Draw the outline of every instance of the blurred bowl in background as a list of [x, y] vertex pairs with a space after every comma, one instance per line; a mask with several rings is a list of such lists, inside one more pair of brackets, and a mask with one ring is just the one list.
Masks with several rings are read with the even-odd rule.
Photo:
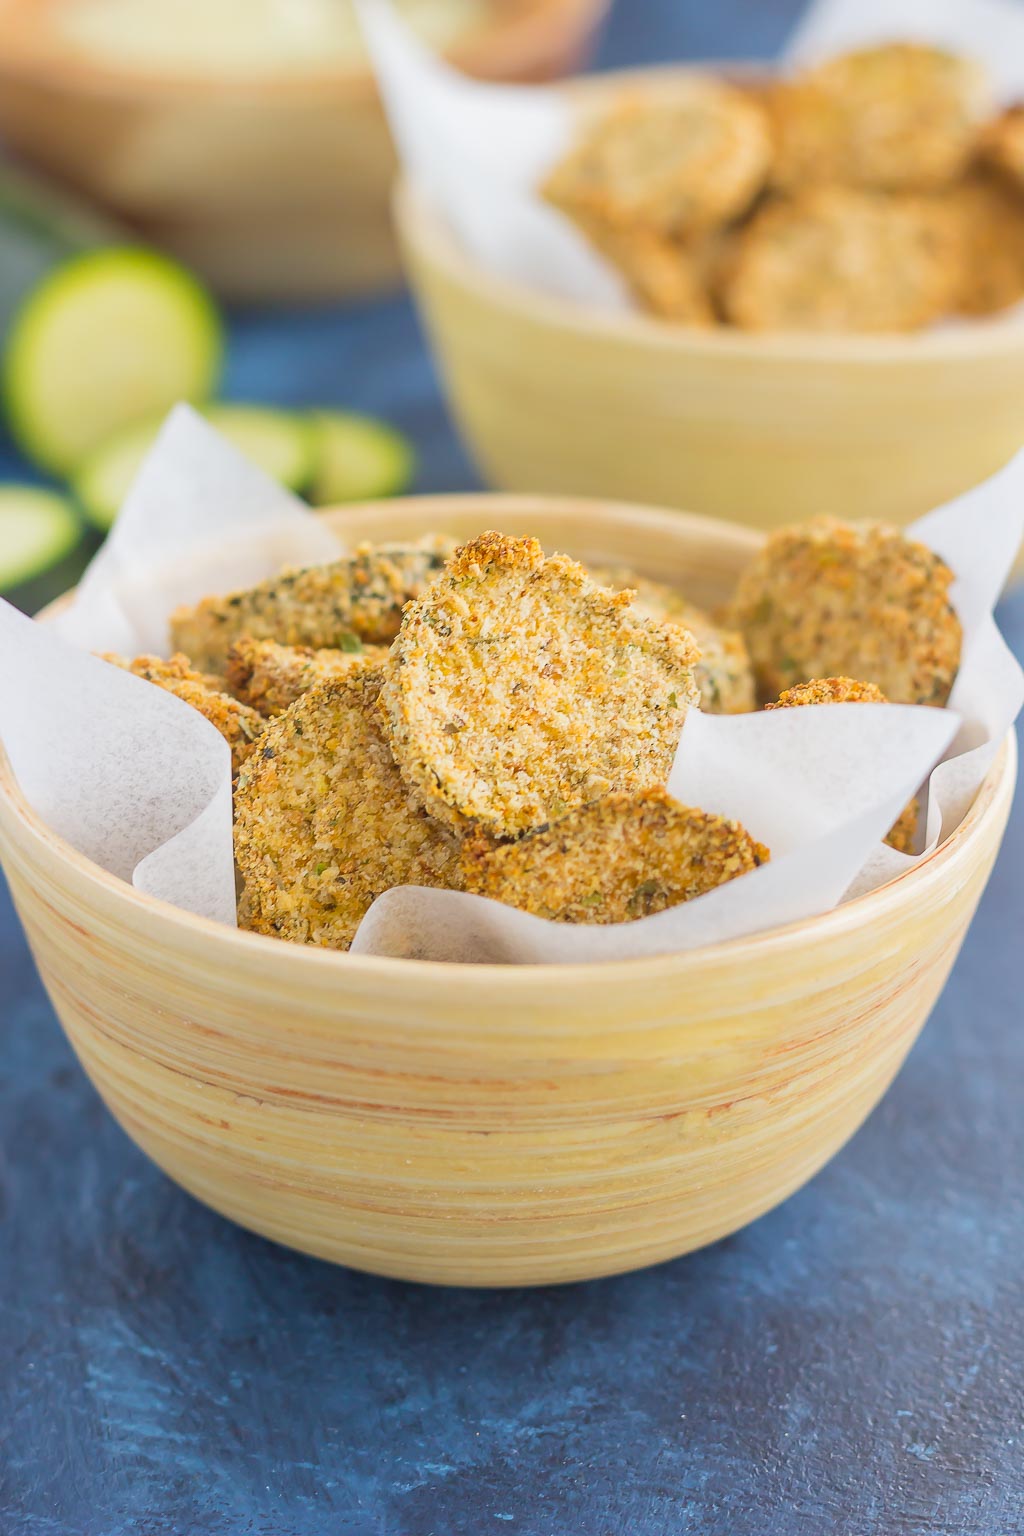
[[[387, 201], [396, 163], [366, 57], [339, 31], [330, 34], [331, 47], [315, 46], [325, 0], [290, 0], [289, 7], [241, 5], [241, 0], [193, 0], [175, 7], [163, 0], [163, 31], [147, 32], [162, 13], [152, 0], [0, 0], [0, 133], [17, 153], [76, 187], [203, 274], [225, 297], [236, 300], [318, 300], [388, 288], [401, 278]], [[609, 0], [428, 0], [415, 0], [433, 37], [444, 36], [446, 6], [461, 26], [447, 51], [457, 65], [482, 78], [525, 81], [551, 79], [579, 67], [594, 40]], [[260, 16], [288, 17], [294, 47], [262, 56], [252, 43]], [[225, 53], [224, 22], [242, 17], [237, 46]]]
[[[595, 496], [685, 508], [766, 529], [821, 513], [907, 522], [979, 483], [1007, 462], [1024, 442], [1024, 323], [999, 319], [893, 335], [752, 333], [730, 328], [688, 328], [643, 315], [587, 308], [490, 274], [456, 239], [446, 221], [411, 184], [401, 183], [396, 196], [396, 219], [409, 277], [437, 356], [450, 403], [463, 437], [489, 484], [508, 491]], [[664, 82], [691, 69], [603, 74], [568, 87], [585, 104], [652, 77]]]

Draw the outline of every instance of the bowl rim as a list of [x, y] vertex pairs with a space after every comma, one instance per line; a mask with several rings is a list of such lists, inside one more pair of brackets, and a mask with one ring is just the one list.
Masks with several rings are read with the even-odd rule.
[[[443, 215], [404, 171], [396, 180], [392, 198], [393, 215], [400, 238], [417, 256], [479, 302], [508, 314], [509, 318], [543, 325], [568, 337], [635, 349], [668, 353], [695, 360], [732, 358], [739, 364], [800, 361], [853, 367], [895, 364], [929, 367], [938, 363], [1018, 354], [1024, 350], [1024, 319], [1013, 326], [1000, 316], [911, 333], [846, 334], [842, 333], [748, 332], [728, 327], [689, 327], [631, 311], [615, 311], [538, 292], [522, 281], [489, 272], [465, 250]], [[636, 75], [634, 70], [591, 76], [584, 83], [585, 92]], [[643, 73], [665, 75], [663, 66]], [[576, 95], [581, 88], [578, 81], [568, 88]], [[417, 288], [415, 269], [411, 274], [414, 292]]]
[[[542, 978], [545, 991], [652, 981], [669, 974], [726, 963], [731, 967], [751, 963], [770, 945], [773, 956], [786, 946], [802, 948], [817, 939], [828, 940], [863, 925], [884, 925], [888, 913], [914, 899], [925, 887], [944, 879], [969, 856], [973, 840], [999, 811], [1005, 795], [1012, 795], [1017, 765], [1016, 734], [1011, 726], [971, 807], [954, 831], [923, 860], [877, 889], [816, 916], [742, 937], [669, 954], [587, 964], [517, 965], [466, 964], [357, 955], [295, 944], [231, 928], [141, 892], [89, 859], [49, 826], [24, 797], [0, 744], [0, 822], [9, 817], [29, 840], [69, 863], [87, 883], [118, 904], [152, 916], [185, 941], [234, 946], [241, 962], [258, 954], [280, 968], [317, 966], [323, 977], [334, 975], [342, 985], [346, 976], [395, 984], [400, 991], [441, 974], [470, 990], [492, 991], [496, 986], [531, 991]], [[514, 507], [527, 516], [531, 509], [585, 514], [597, 505], [610, 511], [689, 523], [695, 532], [712, 530], [756, 545], [758, 533], [728, 520], [691, 513], [582, 498], [470, 492], [436, 496], [414, 496], [323, 510], [336, 520], [373, 511], [384, 517], [417, 510], [443, 512], [443, 508], [479, 508], [483, 514]], [[44, 615], [69, 598], [70, 592], [43, 611]]]
[[[297, 72], [289, 76], [259, 75], [225, 79], [187, 71], [163, 74], [118, 65], [75, 52], [47, 49], [46, 44], [27, 40], [22, 29], [27, 13], [55, 9], [66, 0], [12, 0], [0, 9], [0, 80], [9, 79], [84, 96], [125, 100], [186, 101], [209, 95], [304, 100], [309, 94], [333, 100], [340, 88], [365, 101], [376, 101], [377, 89], [373, 67], [360, 64]], [[536, 68], [545, 51], [544, 38], [554, 25], [578, 37], [581, 48], [602, 23], [612, 0], [513, 0], [513, 4], [490, 1], [490, 13], [463, 41], [456, 40], [444, 53], [454, 65], [468, 73], [513, 81], [520, 74]]]

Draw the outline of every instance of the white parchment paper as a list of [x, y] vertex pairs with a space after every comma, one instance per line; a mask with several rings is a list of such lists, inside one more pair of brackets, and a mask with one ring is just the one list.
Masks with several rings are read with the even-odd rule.
[[[674, 951], [753, 932], [830, 909], [852, 889], [870, 889], [913, 862], [879, 843], [909, 797], [930, 777], [927, 848], [949, 832], [968, 808], [1024, 697], [1024, 674], [998, 634], [991, 611], [1024, 529], [1024, 453], [997, 476], [919, 523], [914, 531], [944, 555], [958, 575], [953, 595], [966, 631], [963, 662], [949, 710], [867, 705], [829, 706], [738, 717], [688, 715], [669, 787], [680, 800], [739, 820], [774, 852], [771, 864], [692, 903], [632, 924], [590, 929], [551, 924], [474, 896], [406, 888], [384, 894], [369, 912], [354, 943], [355, 952], [518, 963], [601, 960]], [[75, 602], [54, 622], [40, 625], [0, 602], [0, 736], [25, 797], [79, 851], [146, 893], [226, 924], [235, 922], [229, 753], [216, 729], [181, 701], [89, 654], [91, 650], [167, 652], [169, 615], [179, 603], [263, 579], [283, 566], [332, 559], [340, 544], [305, 506], [265, 478], [186, 406], [176, 409], [156, 442], [107, 544], [84, 578]]]
[[[430, 51], [407, 27], [387, 0], [355, 0], [402, 164], [410, 179], [444, 217], [466, 251], [492, 273], [542, 292], [593, 307], [622, 310], [636, 307], [616, 272], [592, 249], [567, 218], [541, 201], [535, 190], [545, 174], [568, 150], [575, 134], [576, 114], [565, 92], [556, 86], [507, 86], [470, 81]], [[783, 66], [811, 62], [850, 47], [886, 40], [918, 39], [937, 42], [974, 57], [988, 69], [997, 101], [1024, 96], [1024, 6], [1016, 0], [821, 0], [809, 7], [785, 51]], [[954, 323], [957, 330], [1024, 324], [1024, 305], [1002, 315]]]

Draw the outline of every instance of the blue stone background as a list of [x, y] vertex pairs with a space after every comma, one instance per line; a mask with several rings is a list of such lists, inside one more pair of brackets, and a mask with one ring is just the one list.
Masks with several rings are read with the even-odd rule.
[[[887, 1099], [844, 1152], [786, 1206], [714, 1248], [640, 1275], [563, 1289], [503, 1294], [428, 1290], [364, 1277], [296, 1256], [230, 1226], [171, 1185], [116, 1128], [77, 1066], [41, 988], [5, 893], [0, 899], [0, 1536], [490, 1536], [1008, 1536], [1024, 1530], [1024, 1235], [1020, 947], [1024, 918], [1024, 818], [1019, 810], [975, 926], [931, 1023]], [[391, 415], [418, 441], [422, 490], [471, 488], [478, 482], [452, 433], [409, 305], [395, 301], [356, 309], [240, 316], [233, 325], [229, 389], [238, 397], [354, 406]], [[800, 7], [796, 0], [619, 0], [600, 59], [603, 65], [690, 56], [771, 54]], [[1024, 593], [1004, 603], [1001, 622], [1018, 652], [1024, 651]], [[10, 450], [0, 450], [0, 474], [20, 469]]]

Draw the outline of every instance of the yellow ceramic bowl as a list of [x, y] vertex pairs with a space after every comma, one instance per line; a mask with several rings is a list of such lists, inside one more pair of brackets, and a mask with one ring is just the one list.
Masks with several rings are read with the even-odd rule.
[[[312, 1254], [381, 1274], [423, 1281], [496, 1286], [577, 1280], [631, 1269], [678, 1255], [734, 1231], [786, 1197], [832, 1157], [881, 1097], [923, 1024], [955, 959], [1001, 841], [1014, 786], [1017, 757], [1009, 740], [965, 822], [931, 858], [882, 890], [809, 922], [679, 956], [587, 967], [462, 967], [351, 957], [235, 932], [144, 897], [73, 851], [30, 810], [0, 758], [0, 855], [42, 976], [80, 1060], [113, 1113], [139, 1146], [188, 1191], [245, 1226]], [[401, 537], [441, 527], [465, 536], [487, 527], [538, 534], [546, 545], [684, 581], [696, 601], [718, 601], [758, 542], [752, 533], [696, 517], [600, 504], [507, 498], [435, 498], [332, 513], [332, 523], [347, 539]]]
[[[824, 512], [908, 521], [974, 485], [1007, 462], [1024, 442], [1024, 326], [986, 325], [893, 336], [776, 335], [684, 328], [639, 315], [607, 313], [546, 296], [488, 274], [465, 252], [416, 190], [406, 184], [397, 191], [396, 214], [407, 267], [460, 429], [488, 482], [505, 490], [605, 496], [675, 506], [738, 520], [763, 529]], [[588, 102], [639, 78], [604, 75], [571, 89]]]
[[[9, 146], [105, 206], [203, 273], [227, 298], [323, 299], [395, 285], [401, 273], [387, 205], [396, 162], [369, 68], [360, 64], [305, 73], [219, 79], [206, 74], [156, 73], [75, 51], [61, 32], [60, 15], [70, 0], [0, 0], [0, 130]], [[609, 0], [493, 0], [490, 19], [452, 52], [460, 66], [481, 77], [521, 81], [553, 78], [582, 64]]]

